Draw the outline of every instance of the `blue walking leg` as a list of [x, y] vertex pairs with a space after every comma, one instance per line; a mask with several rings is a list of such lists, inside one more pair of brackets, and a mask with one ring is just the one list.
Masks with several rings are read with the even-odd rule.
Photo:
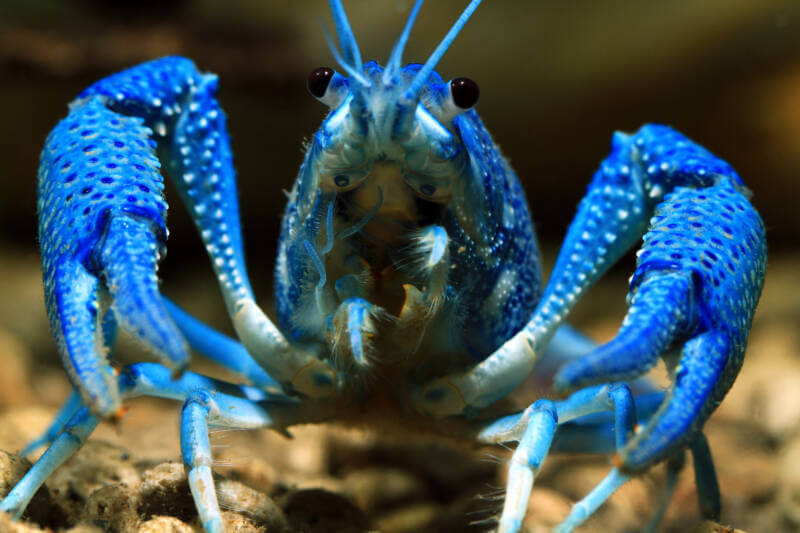
[[[615, 453], [619, 448], [617, 440], [616, 415], [612, 412], [600, 412], [592, 414], [585, 415], [577, 419], [559, 425], [558, 431], [551, 447], [552, 453], [585, 453], [608, 454]], [[642, 425], [646, 423], [658, 409], [663, 401], [665, 394], [660, 392], [636, 395], [634, 399], [637, 424]]]
[[[594, 395], [595, 386], [577, 392], [565, 401], [571, 411], [576, 411], [571, 418], [576, 418], [585, 414], [591, 414], [604, 406], [613, 408], [615, 445], [616, 450], [624, 449], [633, 432], [637, 420], [635, 407], [630, 390], [626, 384], [614, 384], [603, 387]], [[568, 533], [584, 522], [620, 487], [630, 480], [631, 476], [614, 467], [609, 473], [588, 495], [574, 505], [566, 519], [554, 530], [559, 533]], [[569, 412], [566, 406], [558, 412]]]
[[[621, 450], [626, 444], [625, 439], [620, 440], [620, 436], [630, 435], [630, 429], [621, 431], [619, 427], [632, 428], [632, 409], [626, 408], [628, 402], [624, 388], [615, 390], [616, 399], [613, 403], [620, 406], [621, 417], [614, 411], [591, 412], [598, 407], [596, 388], [578, 392], [569, 399], [570, 406], [562, 404], [559, 412], [565, 419], [559, 421], [550, 449], [550, 453], [579, 453], [606, 454]], [[719, 519], [719, 493], [710, 453], [701, 433], [697, 443], [690, 444], [690, 450], [696, 449], [695, 472], [701, 509], [705, 518]], [[631, 477], [614, 468], [604, 481], [574, 508], [567, 520], [560, 527], [560, 531], [570, 531], [584, 521], [620, 486]], [[655, 531], [672, 497], [683, 462], [684, 450], [679, 450], [667, 463], [667, 476], [656, 512], [645, 529]], [[635, 412], [639, 425], [646, 424], [662, 404], [665, 394], [661, 392], [635, 396]], [[503, 438], [495, 438], [494, 443], [512, 439], [507, 435], [520, 431], [519, 426], [524, 423], [519, 415], [513, 415], [497, 422], [491, 429], [496, 435], [505, 434]]]
[[[511, 459], [505, 502], [498, 532], [509, 533], [520, 531], [536, 473], [543, 462], [557, 433], [556, 427], [586, 416], [609, 411], [613, 412], [614, 442], [617, 449], [623, 447], [632, 433], [636, 422], [636, 410], [630, 390], [625, 384], [607, 384], [578, 391], [563, 401], [540, 400], [521, 413], [504, 417], [483, 428], [477, 435], [478, 442], [499, 444], [507, 442], [520, 441]], [[621, 485], [630, 478], [615, 468], [592, 493], [576, 505], [565, 526], [564, 531], [569, 531], [584, 520]], [[594, 451], [595, 447], [609, 433], [605, 431], [599, 440], [586, 443], [587, 451]]]
[[41, 457], [0, 503], [0, 511], [8, 512], [16, 518], [20, 517], [33, 496], [51, 474], [80, 448], [98, 424], [98, 419], [92, 415], [86, 407], [81, 407], [70, 419], [50, 446]]
[[283, 430], [289, 425], [304, 422], [321, 421], [330, 415], [322, 405], [304, 406], [299, 402], [283, 395], [273, 396], [253, 387], [232, 385], [188, 372], [178, 380], [172, 381], [162, 367], [150, 364], [139, 364], [129, 367], [123, 374], [128, 381], [126, 386], [132, 395], [145, 395], [184, 399], [181, 428], [181, 452], [187, 471], [189, 485], [204, 529], [210, 533], [222, 532], [222, 519], [216, 495], [211, 469], [213, 462], [208, 434], [208, 426], [245, 429], [268, 428]]
[[213, 402], [210, 397], [210, 393], [206, 391], [197, 391], [190, 395], [183, 407], [183, 416], [181, 422], [181, 453], [186, 470], [190, 488], [204, 529], [210, 533], [222, 532], [222, 518], [211, 472], [211, 466], [213, 462], [211, 455], [211, 443], [208, 438], [208, 427], [207, 418]]
[[[604, 412], [584, 416], [570, 422], [560, 425], [550, 449], [552, 453], [584, 453], [610, 454], [620, 449], [615, 426], [613, 413]], [[681, 450], [667, 461], [667, 472], [663, 489], [653, 516], [643, 531], [655, 532], [672, 497], [678, 479], [678, 475], [683, 467], [685, 451]], [[659, 408], [665, 396], [663, 392], [639, 395], [635, 396], [636, 412], [639, 426], [645, 424]], [[710, 476], [705, 467], [701, 467], [702, 473], [695, 472], [698, 478], [715, 480], [707, 483], [714, 484], [716, 479], [712, 466]], [[698, 482], [698, 496], [701, 497], [702, 488]], [[615, 472], [613, 479], [622, 481]], [[582, 512], [587, 512], [585, 507]]]
[[[706, 438], [702, 433], [698, 433], [695, 439], [689, 443], [689, 449], [693, 456], [694, 472], [699, 506], [702, 518], [719, 522], [721, 511], [721, 499], [718, 482], [709, 446]], [[684, 465], [685, 459], [685, 452], [681, 450], [667, 461], [667, 475], [661, 501], [652, 519], [644, 531], [655, 533], [674, 492], [678, 476]]]
[[224, 529], [211, 469], [213, 461], [208, 433], [208, 427], [207, 420], [213, 401], [207, 391], [199, 391], [192, 394], [185, 403], [183, 409], [181, 428], [181, 443], [182, 455], [187, 472], [188, 482], [204, 529], [209, 533], [221, 533]]
[[73, 416], [83, 405], [79, 394], [73, 390], [65, 403], [56, 415], [52, 423], [46, 430], [44, 434], [30, 442], [20, 453], [20, 455], [27, 456], [42, 446], [50, 445], [60, 433]]
[[588, 519], [614, 492], [631, 479], [631, 476], [622, 472], [617, 468], [613, 468], [609, 474], [586, 496], [580, 501], [573, 505], [571, 511], [566, 519], [554, 529], [554, 533], [569, 533]]
[[[252, 386], [232, 384], [190, 372], [186, 372], [174, 380], [171, 369], [155, 363], [138, 363], [122, 369], [116, 379], [122, 398], [127, 399], [142, 396], [149, 396], [184, 401], [197, 391], [207, 390], [214, 391], [214, 405], [219, 408], [211, 412], [207, 422], [213, 425], [244, 428], [267, 427], [283, 430], [286, 426], [304, 421], [313, 422], [323, 420], [333, 415], [324, 405], [305, 405], [294, 399], [281, 394], [274, 395]], [[0, 503], [0, 510], [11, 512], [17, 516], [21, 515], [26, 505], [48, 477], [84, 443], [98, 423], [98, 419], [89, 413], [86, 407], [80, 407], [56, 437], [51, 445], [23, 478]]]
[[223, 530], [221, 513], [217, 499], [212, 473], [213, 460], [208, 432], [209, 424], [219, 427], [249, 428], [272, 427], [275, 423], [265, 408], [257, 404], [219, 395], [207, 390], [197, 390], [188, 395], [183, 407], [181, 430], [181, 451], [188, 478], [190, 489], [204, 529], [209, 533], [221, 533]]
[[[611, 453], [615, 451], [619, 453], [626, 448], [615, 441], [618, 432], [609, 413], [598, 413], [584, 416], [566, 424], [560, 424], [551, 448], [553, 453]], [[719, 487], [709, 447], [705, 435], [698, 433], [688, 445], [694, 459], [694, 472], [701, 515], [706, 519], [719, 520], [721, 504]], [[679, 448], [667, 460], [667, 476], [657, 509], [645, 530], [655, 531], [670, 501], [677, 482], [677, 477], [683, 466], [684, 451]], [[636, 396], [635, 401], [639, 425], [646, 429], [649, 420], [662, 410], [664, 401], [665, 393], [652, 393]]]
[[519, 444], [512, 457], [509, 467], [505, 501], [497, 533], [510, 533], [519, 531], [526, 511], [535, 476], [548, 453], [558, 421], [555, 404], [548, 400], [539, 400], [520, 414], [503, 418], [487, 427], [478, 434], [477, 442], [498, 444], [518, 440]]

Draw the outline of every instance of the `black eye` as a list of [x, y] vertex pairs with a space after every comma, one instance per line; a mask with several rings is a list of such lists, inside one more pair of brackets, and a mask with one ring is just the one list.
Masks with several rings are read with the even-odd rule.
[[348, 176], [344, 175], [338, 175], [334, 177], [334, 182], [337, 186], [342, 187], [344, 187], [348, 185], [350, 180]]
[[319, 98], [323, 97], [334, 74], [334, 72], [331, 68], [325, 67], [320, 67], [313, 70], [309, 75], [307, 81], [307, 87], [312, 96]]
[[450, 91], [455, 105], [462, 109], [470, 109], [476, 104], [479, 98], [480, 92], [479, 88], [476, 82], [468, 78], [456, 78], [450, 81]]
[[430, 196], [434, 194], [436, 190], [436, 187], [432, 185], [428, 184], [424, 184], [420, 186], [420, 191], [423, 195]]

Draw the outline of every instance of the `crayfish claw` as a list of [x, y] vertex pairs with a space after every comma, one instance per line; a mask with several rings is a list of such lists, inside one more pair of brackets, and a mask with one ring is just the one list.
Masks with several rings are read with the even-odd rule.
[[51, 326], [61, 353], [64, 365], [80, 394], [82, 400], [97, 416], [108, 417], [120, 409], [121, 401], [116, 379], [106, 357], [105, 351], [97, 348], [103, 346], [103, 336], [98, 315], [102, 315], [98, 296], [100, 281], [76, 261], [65, 261], [55, 268], [52, 279], [48, 280], [47, 305]]

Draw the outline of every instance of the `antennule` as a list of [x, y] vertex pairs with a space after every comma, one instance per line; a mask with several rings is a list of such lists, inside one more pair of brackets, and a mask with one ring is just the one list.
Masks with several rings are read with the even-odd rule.
[[403, 52], [408, 40], [411, 31], [424, 0], [417, 0], [410, 13], [403, 31], [394, 46], [392, 50], [384, 71], [383, 80], [384, 84], [388, 83], [391, 78], [400, 70]]
[[361, 71], [362, 67], [362, 62], [360, 53], [357, 42], [351, 28], [343, 6], [341, 0], [329, 0], [329, 4], [331, 9], [337, 34], [342, 51], [342, 55], [347, 63], [353, 66], [356, 70]]
[[326, 40], [328, 46], [335, 60], [349, 76], [349, 77], [365, 87], [371, 86], [371, 83], [363, 75], [361, 71], [361, 63], [357, 67], [349, 63], [339, 52], [328, 29], [322, 21], [320, 25]]

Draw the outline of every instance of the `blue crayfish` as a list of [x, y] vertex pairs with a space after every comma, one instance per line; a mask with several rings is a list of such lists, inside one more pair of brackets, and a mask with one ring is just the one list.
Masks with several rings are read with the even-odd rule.
[[[82, 92], [47, 139], [39, 170], [39, 226], [47, 308], [53, 333], [75, 390], [48, 432], [28, 448], [49, 444], [47, 451], [0, 504], [0, 509], [20, 515], [39, 485], [87, 439], [101, 419], [115, 416], [126, 398], [144, 395], [182, 400], [181, 450], [197, 510], [208, 533], [223, 530], [212, 474], [208, 426], [281, 429], [296, 424], [359, 416], [380, 425], [386, 419], [484, 444], [518, 443], [510, 461], [506, 497], [497, 528], [503, 533], [520, 531], [536, 473], [550, 450], [617, 454], [609, 475], [574, 507], [557, 530], [570, 531], [587, 519], [620, 485], [659, 462], [667, 461], [667, 488], [650, 527], [656, 525], [670, 497], [686, 448], [693, 454], [701, 512], [708, 519], [720, 516], [720, 494], [709, 449], [701, 429], [739, 373], [753, 313], [762, 287], [766, 258], [765, 229], [738, 174], [726, 163], [669, 127], [648, 124], [632, 135], [614, 134], [611, 153], [596, 172], [572, 222], [547, 285], [543, 287], [538, 249], [525, 196], [515, 175], [473, 108], [479, 98], [478, 84], [464, 77], [446, 82], [433, 70], [479, 3], [472, 0], [426, 63], [401, 66], [403, 50], [423, 0], [418, 0], [385, 66], [363, 61], [340, 0], [330, 0], [340, 47], [329, 43], [343, 74], [326, 67], [311, 71], [307, 88], [331, 110], [308, 145], [283, 217], [274, 281], [277, 325], [256, 305], [245, 268], [231, 149], [213, 75], [200, 73], [189, 59], [168, 56], [107, 77]], [[173, 180], [203, 239], [241, 344], [205, 326], [160, 295], [156, 272], [166, 241], [164, 186], [159, 160]], [[625, 320], [615, 339], [599, 347], [564, 324], [568, 313], [591, 285], [642, 237]], [[553, 383], [564, 399], [540, 399], [524, 410], [497, 418], [498, 404], [523, 382], [543, 356], [560, 365]], [[105, 356], [119, 326], [143, 342], [164, 364], [138, 363], [114, 371]], [[187, 371], [189, 346], [239, 374], [248, 385], [227, 383]], [[635, 396], [624, 380], [638, 378], [663, 357], [674, 381], [665, 393], [644, 383]]]

